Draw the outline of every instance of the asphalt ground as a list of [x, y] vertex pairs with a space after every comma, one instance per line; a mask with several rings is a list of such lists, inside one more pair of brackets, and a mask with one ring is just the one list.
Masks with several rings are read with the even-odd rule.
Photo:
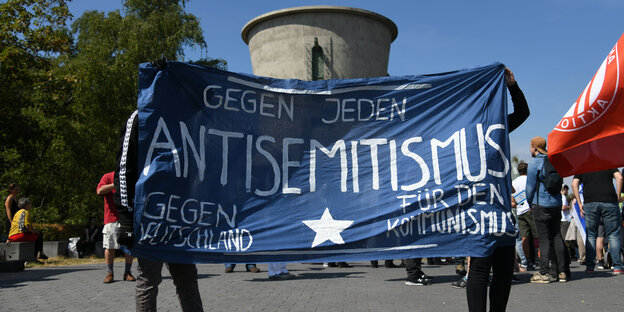
[[[298, 277], [292, 280], [276, 281], [267, 279], [266, 264], [259, 264], [262, 273], [246, 273], [243, 265], [238, 265], [234, 273], [225, 274], [223, 264], [198, 264], [199, 286], [205, 311], [444, 311], [467, 311], [465, 289], [455, 289], [449, 284], [458, 279], [453, 265], [423, 265], [423, 271], [434, 278], [430, 286], [408, 286], [404, 284], [406, 274], [403, 268], [384, 268], [381, 260], [379, 268], [372, 268], [368, 262], [350, 263], [354, 266], [350, 268], [323, 267], [319, 264], [289, 264], [287, 269]], [[106, 271], [103, 264], [26, 269], [22, 272], [0, 273], [0, 311], [134, 311], [134, 282], [117, 281], [111, 284], [102, 284]], [[584, 268], [575, 262], [572, 265], [572, 279], [566, 283], [531, 284], [529, 280], [532, 272], [522, 272], [516, 273], [522, 283], [513, 284], [507, 311], [546, 311], [550, 312], [567, 311], [624, 311], [624, 276], [614, 276], [607, 270], [597, 270], [592, 276], [583, 272]], [[158, 300], [159, 311], [180, 311], [172, 280], [165, 267]], [[116, 280], [120, 279], [123, 274], [123, 263], [115, 263]], [[136, 275], [136, 261], [132, 268]]]

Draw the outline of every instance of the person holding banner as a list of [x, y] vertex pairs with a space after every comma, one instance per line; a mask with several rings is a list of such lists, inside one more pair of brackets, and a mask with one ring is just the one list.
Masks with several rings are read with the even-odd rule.
[[[118, 243], [131, 249], [134, 243], [133, 216], [135, 186], [139, 173], [137, 169], [138, 157], [138, 111], [135, 111], [128, 120], [121, 139], [120, 149], [118, 153], [117, 167], [114, 173], [115, 201], [118, 208], [120, 226], [119, 231]], [[136, 311], [157, 311], [157, 303], [158, 287], [162, 280], [162, 271], [163, 261], [155, 261], [147, 258], [137, 257], [138, 264], [137, 268], [138, 274], [136, 281]], [[165, 263], [173, 280], [180, 303], [182, 311], [204, 311], [197, 283], [197, 269], [195, 264]], [[159, 68], [163, 69], [166, 63], [162, 62]]]
[[[487, 307], [487, 292], [490, 270], [494, 271], [490, 287], [490, 311], [505, 311], [511, 287], [513, 276], [513, 268], [515, 259], [515, 245], [497, 247], [492, 255], [485, 257], [468, 257], [469, 266], [466, 290], [469, 311], [473, 312], [477, 311], [481, 311], [485, 312]], [[509, 68], [505, 68], [504, 78], [508, 89], [511, 95], [514, 109], [513, 113], [507, 116], [508, 120], [509, 134], [517, 128], [529, 117], [530, 113], [527, 102], [515, 79], [513, 73]]]
[[[545, 163], [547, 159], [546, 140], [539, 136], [532, 139], [530, 145], [530, 152], [533, 158], [528, 167], [527, 182], [527, 201], [531, 205], [533, 216], [538, 234], [540, 253], [540, 270], [533, 275], [531, 279], [531, 283], [541, 283], [546, 284], [553, 281], [566, 282], [570, 275], [569, 258], [563, 239], [560, 233], [560, 227], [562, 200], [560, 192], [561, 184], [557, 187], [556, 193], [552, 193], [546, 186], [544, 182], [547, 175]], [[551, 261], [558, 268], [551, 268]]]
[[[621, 193], [623, 185], [623, 178], [621, 173], [616, 169], [606, 170], [575, 175], [572, 184], [574, 195], [577, 200], [581, 211], [585, 214], [585, 218], [587, 231], [587, 241], [586, 272], [593, 273], [595, 267], [596, 245], [596, 238], [600, 219], [603, 222], [609, 244], [609, 248], [612, 252], [613, 270], [614, 275], [624, 274], [624, 267], [619, 252], [621, 247], [620, 234], [620, 227], [622, 222], [622, 218], [618, 203], [622, 201]], [[580, 201], [579, 185], [583, 184], [583, 193], [584, 201]], [[616, 182], [616, 190], [614, 191], [612, 182], [614, 178]]]

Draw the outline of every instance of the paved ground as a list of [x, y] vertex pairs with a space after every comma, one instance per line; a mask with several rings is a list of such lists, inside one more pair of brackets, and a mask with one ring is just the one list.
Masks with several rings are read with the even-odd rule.
[[[268, 281], [266, 273], [266, 265], [258, 265], [264, 272], [255, 274], [244, 272], [244, 266], [233, 273], [224, 274], [222, 265], [211, 264], [199, 265], [199, 285], [205, 311], [450, 311], [466, 311], [465, 291], [451, 288], [449, 283], [456, 280], [454, 265], [439, 266], [425, 265], [422, 270], [435, 278], [432, 286], [404, 286], [405, 273], [404, 269], [371, 268], [368, 263], [360, 262], [349, 268], [327, 268], [313, 264], [289, 264], [289, 270], [299, 278], [286, 281]], [[119, 282], [107, 285], [102, 283], [105, 273], [104, 264], [31, 269], [16, 273], [0, 273], [0, 311], [134, 311], [134, 282]], [[508, 311], [551, 311], [622, 311], [624, 307], [624, 276], [612, 276], [606, 271], [598, 271], [590, 277], [582, 272], [583, 268], [573, 263], [573, 279], [567, 283], [554, 283], [545, 285], [529, 283], [530, 273], [518, 273], [522, 283], [512, 286]], [[167, 270], [163, 269], [165, 279], [161, 285], [158, 304], [160, 311], [180, 311], [172, 282]], [[118, 279], [123, 273], [123, 263], [115, 263], [115, 270]]]

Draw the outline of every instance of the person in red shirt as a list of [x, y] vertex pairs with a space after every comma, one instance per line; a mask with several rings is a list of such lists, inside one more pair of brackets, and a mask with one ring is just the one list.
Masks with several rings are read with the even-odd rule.
[[[110, 172], [103, 175], [97, 187], [96, 195], [104, 197], [104, 227], [102, 232], [103, 236], [103, 247], [105, 250], [105, 259], [107, 267], [107, 274], [104, 280], [104, 283], [110, 283], [114, 281], [114, 276], [113, 265], [115, 254], [115, 250], [120, 248], [117, 239], [119, 235], [119, 227], [120, 229], [119, 217], [114, 200], [114, 194], [115, 190], [114, 185], [114, 172]], [[128, 281], [136, 281], [135, 277], [131, 273], [131, 269], [133, 258], [130, 254], [125, 254], [125, 272], [123, 276], [123, 280]]]

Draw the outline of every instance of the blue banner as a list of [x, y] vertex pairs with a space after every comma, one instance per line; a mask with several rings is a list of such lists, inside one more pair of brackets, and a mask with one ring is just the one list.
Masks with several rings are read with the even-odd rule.
[[509, 142], [507, 128], [507, 93], [503, 77], [505, 66], [500, 64], [434, 75], [315, 81], [283, 80], [234, 73], [171, 61], [164, 71], [143, 63], [140, 69], [138, 110], [139, 126], [139, 167], [142, 171], [136, 186], [135, 209], [135, 232], [138, 240], [132, 251], [137, 256], [183, 263], [223, 262], [244, 263], [269, 262], [323, 262], [453, 256], [486, 256], [497, 246], [515, 244], [515, 232], [509, 207], [511, 194]]

